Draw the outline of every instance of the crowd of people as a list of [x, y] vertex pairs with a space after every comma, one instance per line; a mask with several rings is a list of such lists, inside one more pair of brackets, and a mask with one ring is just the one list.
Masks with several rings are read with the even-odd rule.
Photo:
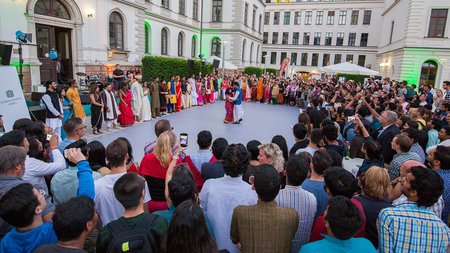
[[[197, 102], [209, 103], [224, 95], [227, 103], [240, 96], [253, 95], [253, 82], [260, 82], [273, 90], [280, 86], [297, 87], [293, 105], [299, 105], [301, 110], [291, 136], [275, 135], [270, 143], [262, 143], [255, 139], [244, 143], [228, 143], [225, 137], [213, 138], [211, 131], [203, 130], [197, 136], [198, 151], [187, 155], [168, 119], [160, 119], [155, 124], [156, 140], [145, 144], [145, 155], [140, 162], [133, 160], [133, 146], [126, 138], [120, 137], [105, 146], [97, 141], [88, 142], [83, 139], [86, 127], [82, 117], [71, 117], [61, 125], [66, 137], [61, 142], [54, 128], [56, 118], [49, 118], [46, 123], [20, 119], [15, 122], [13, 130], [0, 136], [0, 252], [237, 252], [412, 252], [446, 252], [450, 241], [449, 217], [450, 211], [450, 82], [443, 82], [444, 93], [425, 85], [416, 91], [414, 85], [387, 79], [377, 81], [370, 79], [365, 83], [349, 81], [342, 83], [334, 79], [319, 80], [270, 76], [254, 77], [238, 75], [229, 79], [231, 88], [216, 92], [197, 93]], [[344, 159], [362, 158], [362, 164], [355, 168], [344, 167]], [[51, 82], [44, 103], [52, 103], [59, 98], [51, 93], [56, 87]], [[206, 80], [216, 81], [214, 74], [204, 78], [192, 78], [195, 85]], [[170, 102], [166, 107], [171, 111], [181, 108]], [[289, 148], [285, 138], [294, 138], [295, 144]], [[63, 108], [53, 108], [60, 112], [58, 118], [64, 117]], [[266, 102], [259, 99], [257, 83], [255, 101]], [[154, 83], [160, 88], [159, 79], [155, 78]]]

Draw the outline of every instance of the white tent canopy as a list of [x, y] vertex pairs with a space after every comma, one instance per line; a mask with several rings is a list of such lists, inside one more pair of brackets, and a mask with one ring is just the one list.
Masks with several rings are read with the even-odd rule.
[[323, 72], [336, 74], [337, 73], [353, 74], [362, 75], [368, 75], [372, 76], [375, 75], [379, 75], [379, 72], [366, 68], [348, 62], [344, 62], [346, 63], [343, 63], [327, 66], [320, 68], [320, 71]]
[[[213, 63], [214, 60], [218, 60], [220, 61], [219, 68], [222, 68], [222, 59], [216, 56], [211, 56], [207, 58], [206, 57], [206, 61], [210, 62], [208, 63]], [[225, 60], [225, 64], [224, 68], [227, 69], [235, 70], [239, 68], [233, 64], [232, 63]]]

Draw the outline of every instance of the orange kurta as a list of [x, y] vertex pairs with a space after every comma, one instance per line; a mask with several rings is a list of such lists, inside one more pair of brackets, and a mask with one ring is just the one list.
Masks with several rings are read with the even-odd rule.
[[77, 88], [69, 88], [66, 93], [67, 97], [72, 101], [75, 115], [75, 117], [82, 118], [82, 119], [86, 117], [85, 111], [84, 111], [79, 94]]
[[263, 89], [264, 91], [263, 82], [261, 78], [260, 77], [257, 87], [257, 100], [261, 100], [263, 97]]

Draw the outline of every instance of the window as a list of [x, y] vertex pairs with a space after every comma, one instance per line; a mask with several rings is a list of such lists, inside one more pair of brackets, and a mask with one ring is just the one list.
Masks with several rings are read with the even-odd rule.
[[322, 25], [323, 23], [323, 11], [317, 11], [316, 14], [316, 25]]
[[358, 23], [359, 10], [353, 10], [351, 16], [351, 25], [357, 25]]
[[364, 55], [359, 55], [358, 60], [358, 65], [363, 67], [365, 66], [365, 62], [366, 56]]
[[310, 38], [310, 34], [309, 32], [305, 32], [303, 38], [303, 45], [309, 45]]
[[308, 57], [308, 53], [302, 53], [301, 56], [301, 66], [307, 66]]
[[284, 25], [289, 25], [290, 23], [290, 12], [284, 12]]
[[297, 11], [295, 12], [294, 21], [294, 25], [300, 25], [301, 21], [301, 11]]
[[178, 35], [178, 56], [183, 56], [183, 34], [180, 32]]
[[197, 37], [195, 35], [192, 37], [191, 52], [191, 56], [192, 58], [196, 58], [197, 56], [196, 57], [197, 53]]
[[320, 45], [321, 35], [321, 33], [319, 32], [315, 32], [314, 37], [314, 45]]
[[222, 0], [212, 0], [212, 22], [222, 22], [222, 7], [223, 3]]
[[362, 33], [361, 35], [360, 46], [363, 47], [367, 47], [368, 39], [368, 33]]
[[431, 12], [429, 27], [428, 33], [428, 37], [437, 37], [441, 38], [444, 37], [445, 27], [447, 21], [448, 9], [433, 9]]
[[262, 52], [262, 56], [261, 63], [264, 64], [265, 64], [267, 52], [262, 51], [264, 52]]
[[333, 25], [334, 23], [335, 11], [328, 11], [327, 21], [327, 25]]
[[179, 13], [182, 15], [186, 14], [185, 13], [185, 0], [179, 0]]
[[313, 53], [312, 55], [312, 59], [311, 66], [318, 66], [318, 62], [319, 54], [317, 53]]
[[277, 53], [275, 52], [271, 52], [271, 55], [270, 64], [276, 64], [276, 59]]
[[218, 38], [214, 38], [211, 43], [211, 55], [214, 56], [221, 57], [221, 40]]
[[366, 10], [364, 11], [363, 24], [370, 24], [371, 18], [371, 10]]
[[167, 55], [168, 53], [168, 32], [166, 28], [163, 28], [161, 31], [161, 55]]
[[124, 49], [123, 42], [123, 20], [121, 16], [118, 12], [113, 12], [110, 14], [109, 21], [109, 30], [110, 48], [113, 49], [117, 49], [122, 50]]
[[391, 27], [391, 31], [390, 35], [389, 44], [393, 43], [392, 42], [393, 34], [394, 30], [394, 26], [395, 22], [393, 21], [392, 20]]
[[335, 54], [334, 64], [338, 64], [341, 63], [342, 55], [340, 54]]
[[166, 8], [169, 8], [169, 0], [162, 0], [162, 1], [161, 5]]
[[280, 65], [287, 56], [287, 53], [286, 52], [282, 52], [280, 56]]
[[291, 53], [291, 64], [293, 65], [297, 65], [297, 53]]
[[346, 58], [346, 62], [352, 63], [353, 61], [353, 55], [347, 55]]
[[256, 11], [255, 7], [253, 7], [252, 16], [252, 29], [255, 29], [255, 23], [256, 15]]
[[274, 19], [273, 24], [275, 25], [279, 25], [280, 13], [281, 12], [274, 12]]
[[265, 12], [264, 17], [264, 23], [265, 25], [269, 25], [270, 19], [270, 12]]
[[278, 32], [274, 32], [272, 36], [272, 44], [277, 44], [278, 42]]
[[198, 0], [193, 0], [193, 19], [198, 20]]
[[246, 41], [244, 38], [242, 48], [242, 59], [241, 59], [244, 63], [245, 61], [245, 53], [246, 45]]
[[347, 11], [340, 11], [339, 16], [339, 20], [338, 24], [341, 25], [345, 25], [346, 23], [346, 19]]
[[282, 39], [282, 44], [288, 44], [288, 40], [289, 34], [288, 32], [283, 32]]
[[340, 32], [341, 33], [337, 33], [336, 47], [337, 46], [341, 46], [343, 45], [344, 37], [344, 33]]
[[299, 43], [299, 32], [294, 32], [293, 35], [292, 44], [294, 45], [298, 45]]
[[67, 19], [70, 19], [70, 15], [69, 12], [65, 6], [58, 0], [39, 0], [35, 5], [34, 13], [49, 16]]
[[259, 15], [259, 25], [258, 32], [261, 33], [262, 23], [262, 15]]
[[306, 11], [305, 16], [305, 25], [311, 25], [312, 19], [312, 11]]
[[349, 46], [355, 46], [356, 37], [356, 33], [349, 33], [348, 47]]
[[151, 53], [150, 52], [150, 35], [151, 37], [150, 31], [151, 33], [149, 25], [146, 24], [144, 25], [145, 29], [145, 51], [143, 51], [147, 54]]
[[326, 46], [330, 46], [332, 43], [332, 34], [334, 33], [330, 32], [326, 32], [328, 33], [325, 33], [325, 44]]
[[248, 25], [248, 3], [245, 3], [244, 16], [244, 25]]
[[330, 65], [330, 54], [324, 54], [323, 57], [322, 66], [326, 66]]
[[268, 42], [268, 32], [264, 32], [263, 35], [263, 44], [267, 44]]

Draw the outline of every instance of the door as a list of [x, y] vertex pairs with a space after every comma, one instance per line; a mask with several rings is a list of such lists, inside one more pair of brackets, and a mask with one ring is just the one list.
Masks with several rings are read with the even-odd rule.
[[71, 56], [71, 29], [55, 27], [55, 39], [56, 49], [60, 58], [61, 62], [61, 74], [63, 82], [67, 83], [68, 80], [73, 78], [73, 72]]
[[431, 60], [425, 61], [422, 65], [420, 77], [420, 84], [423, 85], [431, 85], [431, 87], [434, 87], [435, 85], [436, 78], [437, 72], [438, 66], [437, 68], [437, 63]]
[[40, 71], [41, 82], [44, 82], [48, 80], [56, 81], [56, 64], [53, 60], [48, 57], [49, 52], [53, 49], [55, 49], [54, 27], [42, 25], [36, 25], [36, 35], [37, 53], [39, 61], [41, 62]]

